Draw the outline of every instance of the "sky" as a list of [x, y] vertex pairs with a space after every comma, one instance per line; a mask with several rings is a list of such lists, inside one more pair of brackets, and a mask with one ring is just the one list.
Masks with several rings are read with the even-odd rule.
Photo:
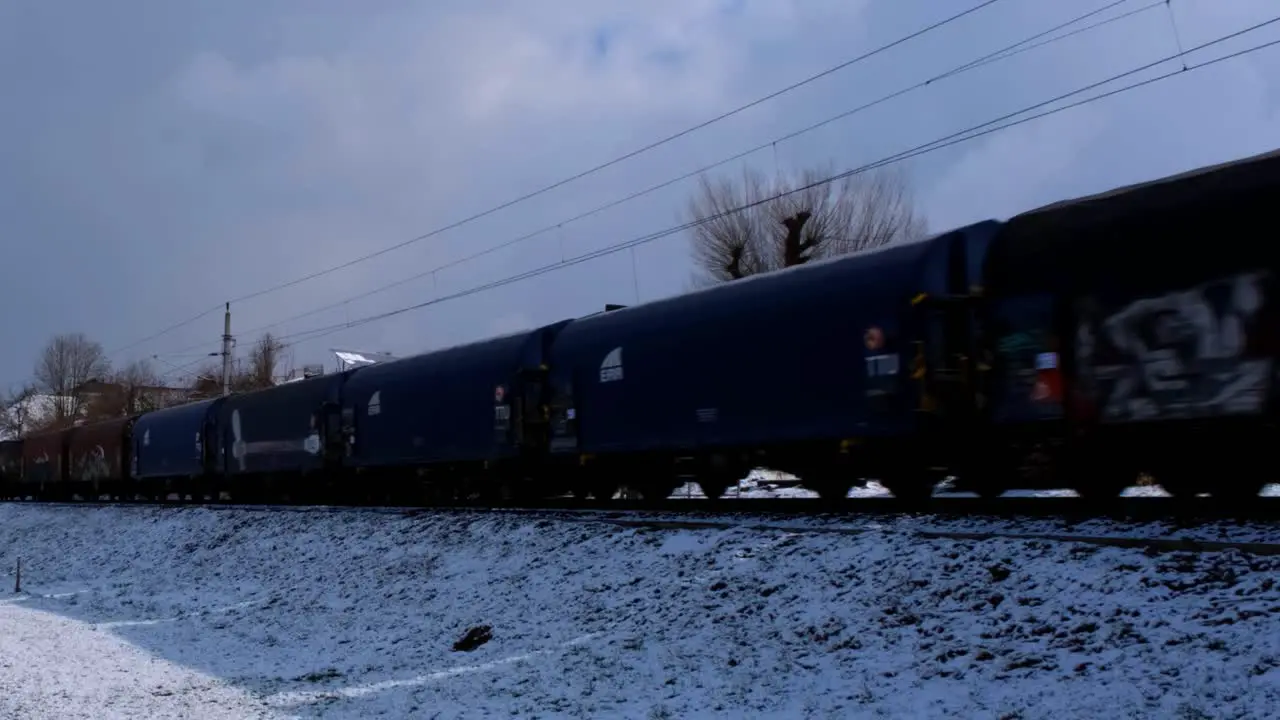
[[[333, 362], [332, 347], [410, 354], [682, 292], [692, 287], [689, 235], [680, 233], [545, 274], [311, 339], [304, 332], [455, 294], [681, 224], [696, 180], [689, 179], [575, 222], [565, 220], [763, 144], [766, 148], [712, 172], [738, 173], [745, 163], [769, 172], [859, 167], [1198, 46], [1280, 15], [1268, 0], [1173, 0], [1120, 21], [936, 82], [791, 140], [772, 140], [947, 71], [1107, 4], [1112, 0], [999, 0], [969, 16], [587, 177], [364, 262], [251, 299], [240, 298], [411, 240], [602, 164], [979, 4], [981, 0], [731, 0], [383, 1], [295, 0], [180, 4], [166, 0], [0, 0], [0, 329], [0, 389], [28, 380], [41, 347], [56, 333], [83, 332], [103, 344], [116, 364], [147, 357], [177, 385], [205, 354], [219, 350], [223, 302], [230, 301], [241, 358], [260, 328], [331, 304], [336, 307], [269, 328], [290, 342], [293, 363]], [[907, 160], [902, 166], [933, 231], [1274, 149], [1280, 142], [1280, 45]], [[1280, 38], [1278, 23], [1185, 56], [1187, 65]], [[1178, 69], [1184, 60], [1174, 60], [1100, 89]], [[552, 230], [463, 263], [458, 261], [544, 228]], [[1130, 0], [1086, 24], [1151, 4]], [[215, 307], [196, 321], [140, 344], [136, 342]], [[415, 276], [422, 277], [350, 302], [345, 300]]]

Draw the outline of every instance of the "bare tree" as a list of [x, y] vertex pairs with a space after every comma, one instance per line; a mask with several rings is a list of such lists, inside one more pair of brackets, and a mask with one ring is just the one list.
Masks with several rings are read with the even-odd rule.
[[84, 400], [78, 390], [88, 380], [105, 378], [110, 371], [110, 364], [101, 344], [91, 340], [82, 333], [72, 333], [54, 337], [45, 348], [36, 364], [34, 375], [37, 384], [40, 389], [54, 396], [54, 423], [65, 424], [80, 416]]
[[285, 353], [288, 346], [278, 340], [270, 333], [265, 333], [255, 344], [249, 353], [248, 366], [246, 372], [248, 384], [254, 389], [259, 389], [274, 386], [276, 374], [286, 359]]
[[[277, 384], [277, 378], [291, 376], [294, 367], [292, 351], [289, 345], [279, 340], [270, 333], [266, 333], [253, 345], [246, 360], [237, 361], [233, 364], [230, 383], [232, 392], [247, 392], [271, 387]], [[192, 396], [203, 397], [216, 397], [222, 394], [222, 370], [219, 364], [210, 363], [197, 370], [190, 388]]]
[[221, 367], [213, 362], [196, 369], [190, 389], [193, 397], [200, 397], [207, 398], [220, 396], [222, 392]]
[[694, 257], [707, 282], [724, 282], [838, 255], [878, 247], [891, 242], [917, 239], [926, 233], [925, 219], [916, 212], [908, 181], [900, 171], [884, 168], [852, 175], [835, 182], [818, 184], [832, 174], [815, 169], [802, 172], [795, 179], [780, 177], [771, 181], [757, 171], [745, 168], [740, 183], [725, 177], [714, 180], [702, 176], [699, 189], [687, 209], [691, 220], [703, 222], [693, 228]]
[[0, 439], [15, 439], [42, 428], [49, 418], [42, 412], [45, 408], [32, 406], [40, 399], [38, 391], [34, 384], [28, 383], [0, 396]]
[[161, 393], [161, 379], [151, 363], [145, 359], [132, 362], [115, 375], [115, 383], [121, 388], [124, 398], [124, 409], [127, 414], [146, 412], [158, 409], [165, 404], [165, 399]]

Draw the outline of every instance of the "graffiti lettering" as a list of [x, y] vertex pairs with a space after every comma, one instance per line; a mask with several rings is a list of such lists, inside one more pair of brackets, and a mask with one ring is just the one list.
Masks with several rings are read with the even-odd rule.
[[1186, 289], [1136, 300], [1120, 308], [1099, 313], [1084, 313], [1077, 329], [1077, 351], [1084, 388], [1099, 406], [1102, 421], [1111, 422], [1258, 413], [1263, 409], [1270, 385], [1273, 360], [1265, 350], [1251, 347], [1251, 337], [1263, 333], [1258, 318], [1267, 300], [1265, 282], [1270, 279], [1266, 273], [1244, 273]]
[[97, 445], [80, 457], [76, 474], [79, 481], [88, 482], [109, 478], [111, 474], [110, 467], [104, 449], [101, 445]]

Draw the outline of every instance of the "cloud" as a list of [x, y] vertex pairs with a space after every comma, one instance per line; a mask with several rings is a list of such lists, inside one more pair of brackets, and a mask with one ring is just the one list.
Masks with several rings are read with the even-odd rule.
[[1089, 146], [1097, 140], [1105, 130], [1108, 119], [1106, 112], [1085, 108], [1074, 116], [1046, 118], [1042, 123], [1017, 126], [989, 138], [969, 150], [954, 164], [944, 172], [930, 190], [928, 205], [934, 228], [939, 230], [963, 225], [993, 217], [1004, 219], [1021, 211], [1056, 200], [1064, 181], [1085, 164]]
[[[173, 75], [156, 102], [168, 106], [151, 114], [187, 116], [198, 159], [256, 205], [238, 221], [214, 219], [247, 250], [240, 258], [269, 256], [251, 268], [235, 265], [236, 286], [263, 286], [292, 264], [301, 272], [322, 266], [309, 258], [344, 259], [479, 210], [493, 203], [650, 140], [654, 130], [675, 129], [739, 103], [754, 41], [777, 41], [821, 23], [856, 17], [857, 4], [818, 4], [788, 11], [785, 4], [747, 4], [729, 15], [715, 2], [665, 2], [640, 12], [628, 3], [585, 4], [576, 11], [548, 16], [515, 4], [427, 16], [426, 10], [357, 27], [339, 51], [237, 62], [223, 53], [201, 51]], [[621, 168], [605, 176], [610, 185], [559, 192], [541, 208], [531, 203], [517, 223], [478, 223], [439, 242], [427, 242], [310, 286], [325, 297], [403, 277], [406, 265], [420, 270], [515, 235], [536, 222], [584, 209], [581, 203], [633, 183], [634, 173]], [[600, 26], [611, 27], [608, 52], [600, 58], [591, 45]], [[661, 226], [677, 219], [669, 211], [658, 219]], [[501, 277], [477, 264], [482, 277]], [[648, 158], [650, 174], [661, 165]]]

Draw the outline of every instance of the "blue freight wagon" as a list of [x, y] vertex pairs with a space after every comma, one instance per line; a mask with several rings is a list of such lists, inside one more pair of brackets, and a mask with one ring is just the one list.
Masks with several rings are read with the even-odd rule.
[[547, 438], [546, 358], [550, 342], [569, 321], [367, 367], [354, 374], [344, 387], [343, 424], [349, 447], [345, 464], [375, 482], [384, 468], [417, 468], [417, 476], [403, 473], [382, 479], [390, 483], [418, 482], [423, 479], [437, 491], [496, 492], [530, 487], [528, 480], [551, 482], [554, 478], [530, 478], [528, 461], [544, 454]]
[[[619, 481], [659, 497], [678, 484], [686, 466], [712, 497], [760, 463], [799, 474], [821, 493], [842, 495], [862, 472], [889, 476], [902, 488], [922, 485], [922, 470], [897, 479], [904, 458], [912, 468], [929, 460], [907, 446], [924, 424], [922, 407], [949, 389], [930, 390], [951, 368], [951, 356], [964, 354], [973, 319], [970, 304], [948, 302], [977, 285], [984, 252], [999, 223], [989, 221], [921, 241], [810, 264], [575, 321], [562, 330], [552, 348], [553, 421], [552, 450], [583, 492], [609, 493]], [[913, 368], [935, 367], [939, 375], [913, 376]], [[951, 420], [959, 423], [963, 406], [949, 407]]]
[[190, 489], [200, 493], [203, 488], [198, 484], [208, 479], [208, 475], [214, 466], [214, 451], [217, 446], [215, 423], [223, 398], [214, 398], [142, 414], [134, 423], [132, 435], [132, 457], [130, 475], [144, 495], [163, 496], [174, 490], [182, 491]]
[[233, 496], [250, 496], [258, 492], [271, 492], [283, 483], [298, 495], [307, 495], [331, 486], [341, 459], [342, 443], [339, 427], [342, 385], [358, 369], [287, 383], [263, 390], [228, 396], [218, 410], [216, 472], [222, 475]]

